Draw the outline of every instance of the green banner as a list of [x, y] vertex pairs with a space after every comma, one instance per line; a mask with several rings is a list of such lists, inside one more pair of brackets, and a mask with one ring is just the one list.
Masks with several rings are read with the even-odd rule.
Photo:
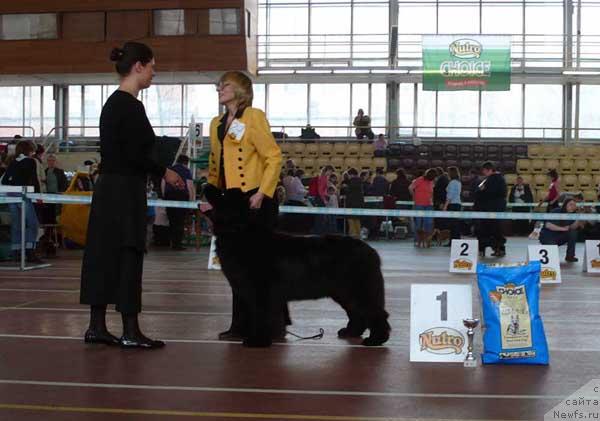
[[510, 36], [460, 35], [438, 35], [436, 36], [423, 36], [423, 89], [431, 91], [470, 90], [486, 90], [493, 91], [510, 90], [511, 68]]

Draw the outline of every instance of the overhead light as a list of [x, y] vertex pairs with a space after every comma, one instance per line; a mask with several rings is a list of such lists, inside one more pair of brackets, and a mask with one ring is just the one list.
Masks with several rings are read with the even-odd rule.
[[331, 74], [333, 70], [329, 69], [324, 69], [322, 70], [296, 70], [295, 73], [298, 74]]
[[373, 74], [407, 74], [409, 70], [403, 69], [372, 69], [371, 72]]
[[572, 70], [566, 70], [561, 73], [564, 75], [572, 75], [587, 76], [591, 76], [600, 75], [600, 71], [590, 71]]
[[261, 74], [291, 74], [295, 71], [291, 70], [259, 70], [258, 73]]
[[334, 68], [333, 73], [338, 74], [368, 74], [370, 70], [366, 69], [335, 69]]

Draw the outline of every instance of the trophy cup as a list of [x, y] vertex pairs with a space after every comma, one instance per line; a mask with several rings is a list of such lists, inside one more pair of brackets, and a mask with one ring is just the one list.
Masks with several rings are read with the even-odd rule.
[[474, 329], [479, 325], [479, 319], [463, 319], [463, 324], [467, 329], [468, 342], [467, 353], [464, 363], [464, 367], [477, 367], [477, 360], [473, 353], [473, 347]]

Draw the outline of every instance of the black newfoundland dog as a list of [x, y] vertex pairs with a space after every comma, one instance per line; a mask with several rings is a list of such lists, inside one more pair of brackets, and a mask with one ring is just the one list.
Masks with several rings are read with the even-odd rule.
[[301, 236], [282, 233], [265, 229], [254, 221], [255, 211], [249, 209], [247, 201], [242, 195], [228, 192], [225, 196], [218, 188], [208, 185], [204, 188], [206, 197], [214, 209], [211, 213], [218, 255], [224, 274], [243, 305], [245, 322], [244, 345], [252, 347], [271, 346], [273, 333], [285, 325], [287, 302], [330, 297], [344, 308], [349, 318], [348, 325], [337, 332], [340, 338], [361, 337], [367, 328], [371, 335], [363, 340], [362, 344], [368, 346], [380, 346], [388, 340], [391, 328], [387, 320], [388, 314], [384, 308], [384, 281], [380, 267], [380, 258], [375, 250], [362, 241], [345, 236]]

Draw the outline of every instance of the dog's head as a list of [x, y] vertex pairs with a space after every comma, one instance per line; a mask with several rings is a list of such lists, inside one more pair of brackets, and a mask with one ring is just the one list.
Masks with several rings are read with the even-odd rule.
[[204, 187], [204, 194], [212, 209], [203, 213], [212, 221], [214, 234], [218, 235], [226, 233], [241, 232], [249, 230], [253, 224], [252, 214], [256, 212], [250, 210], [247, 197], [239, 190], [235, 189], [224, 192], [216, 187], [209, 184]]

